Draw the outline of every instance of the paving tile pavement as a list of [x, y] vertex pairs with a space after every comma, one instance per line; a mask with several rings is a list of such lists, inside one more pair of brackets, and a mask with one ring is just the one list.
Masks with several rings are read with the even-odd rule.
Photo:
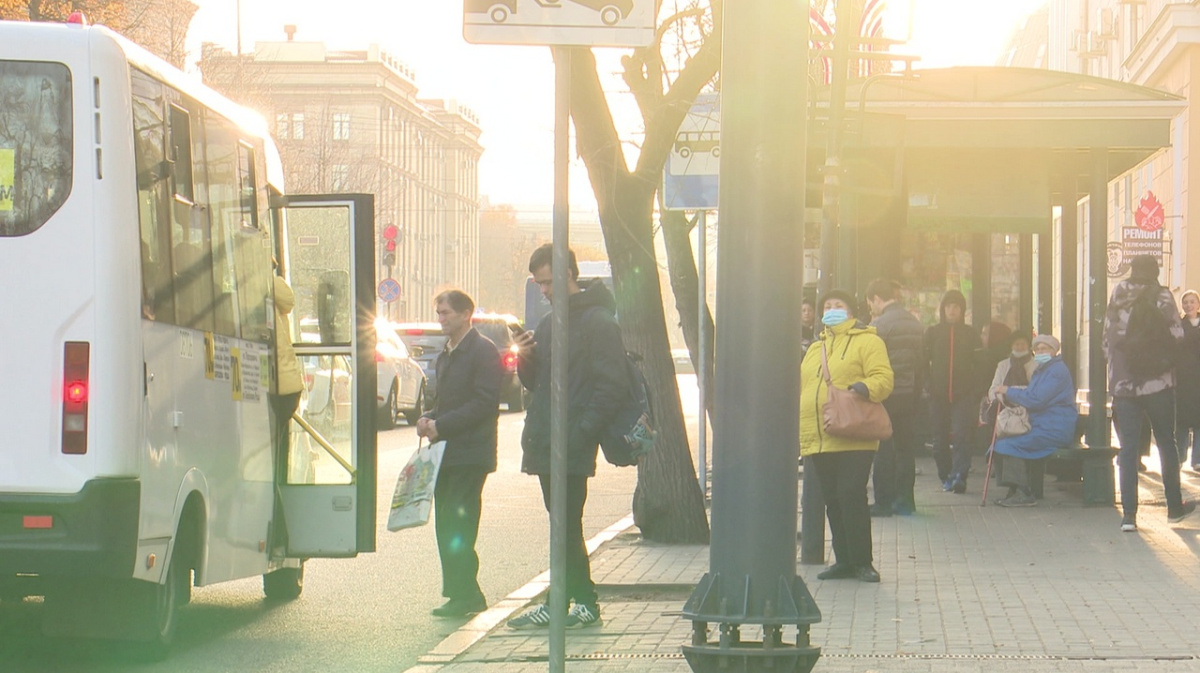
[[[1200, 513], [1174, 527], [1167, 524], [1161, 488], [1152, 474], [1142, 478], [1138, 534], [1120, 533], [1118, 509], [1081, 506], [1080, 484], [1046, 483], [1046, 498], [1035, 508], [980, 507], [979, 483], [967, 495], [943, 494], [934, 482], [931, 461], [918, 479], [918, 514], [873, 520], [876, 565], [883, 578], [879, 585], [815, 579], [822, 566], [797, 565], [797, 574], [806, 582], [824, 618], [811, 628], [811, 641], [823, 649], [815, 671], [920, 673], [1021, 672], [1109, 673], [1130, 672], [1178, 673], [1200, 671], [1200, 639], [1194, 638], [1196, 606], [1200, 606]], [[593, 555], [593, 573], [601, 598], [604, 625], [567, 632], [567, 666], [572, 671], [648, 671], [665, 673], [691, 671], [679, 649], [690, 640], [691, 625], [680, 617], [681, 606], [709, 565], [706, 546], [668, 546], [646, 543], [632, 529], [615, 535]], [[511, 631], [494, 615], [477, 642], [450, 657], [428, 658], [409, 673], [499, 673], [547, 669], [547, 633]], [[1200, 477], [1184, 470], [1184, 490], [1200, 491]], [[757, 641], [762, 635], [744, 628], [742, 640]], [[529, 597], [508, 601], [512, 610]]]

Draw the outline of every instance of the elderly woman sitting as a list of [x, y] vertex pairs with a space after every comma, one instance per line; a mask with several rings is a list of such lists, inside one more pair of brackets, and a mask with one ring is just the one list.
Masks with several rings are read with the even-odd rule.
[[1051, 335], [1039, 335], [1032, 340], [1033, 358], [1037, 365], [1027, 387], [1000, 385], [993, 387], [991, 394], [998, 395], [1006, 404], [1024, 407], [1028, 412], [1031, 428], [1029, 432], [1019, 435], [997, 439], [993, 448], [1000, 457], [1000, 484], [1008, 487], [1008, 494], [996, 503], [1001, 506], [1016, 507], [1037, 505], [1030, 487], [1027, 462], [1047, 457], [1060, 447], [1070, 444], [1073, 438], [1077, 415], [1075, 404], [1075, 386], [1068, 368], [1058, 355], [1060, 347], [1059, 341]]

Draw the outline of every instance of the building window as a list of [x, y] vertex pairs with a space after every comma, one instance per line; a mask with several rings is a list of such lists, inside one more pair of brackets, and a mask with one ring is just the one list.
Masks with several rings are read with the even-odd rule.
[[348, 165], [340, 164], [336, 164], [331, 167], [331, 191], [338, 192], [345, 190], [347, 186], [349, 171]]
[[291, 128], [292, 138], [298, 140], [304, 140], [304, 113], [293, 113], [291, 121]]
[[349, 140], [350, 136], [350, 113], [335, 113], [333, 116], [333, 140]]
[[276, 115], [276, 137], [280, 139], [287, 139], [289, 132], [289, 115], [285, 113], [280, 113]]

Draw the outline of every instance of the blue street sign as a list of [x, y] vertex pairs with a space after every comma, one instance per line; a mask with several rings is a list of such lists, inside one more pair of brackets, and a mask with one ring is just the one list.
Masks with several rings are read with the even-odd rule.
[[401, 293], [401, 286], [395, 279], [387, 278], [380, 282], [377, 289], [379, 299], [386, 303], [389, 303], [399, 298]]

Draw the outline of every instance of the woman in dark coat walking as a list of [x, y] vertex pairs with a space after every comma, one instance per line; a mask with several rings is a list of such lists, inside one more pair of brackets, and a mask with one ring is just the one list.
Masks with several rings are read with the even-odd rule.
[[1188, 453], [1191, 446], [1191, 465], [1193, 470], [1200, 470], [1200, 394], [1200, 295], [1194, 290], [1188, 290], [1181, 297], [1182, 314], [1181, 321], [1186, 336], [1180, 344], [1176, 367], [1176, 438], [1181, 466]]

